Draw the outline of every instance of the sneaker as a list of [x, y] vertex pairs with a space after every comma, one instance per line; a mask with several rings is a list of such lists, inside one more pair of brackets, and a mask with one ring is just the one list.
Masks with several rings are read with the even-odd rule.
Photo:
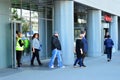
[[39, 66], [42, 66], [44, 64], [40, 63]]
[[24, 68], [21, 67], [17, 67], [18, 70], [22, 70]]
[[49, 67], [52, 68], [54, 68], [54, 66]]
[[82, 67], [86, 67], [86, 65], [82, 65]]
[[110, 62], [112, 60], [108, 58], [108, 60], [106, 61]]
[[32, 64], [30, 65], [33, 67], [36, 65]]
[[72, 67], [76, 68], [79, 67], [75, 65]]
[[65, 68], [65, 66], [61, 66], [63, 67], [59, 67], [61, 68]]
[[58, 64], [57, 67], [60, 67]]

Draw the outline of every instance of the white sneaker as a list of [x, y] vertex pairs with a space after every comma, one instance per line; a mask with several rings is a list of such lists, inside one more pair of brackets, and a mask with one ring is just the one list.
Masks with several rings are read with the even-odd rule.
[[65, 68], [65, 66], [61, 66], [63, 67], [59, 67], [61, 68]]
[[54, 68], [54, 66], [49, 67], [52, 68]]
[[79, 67], [75, 65], [72, 67], [76, 68]]
[[23, 68], [21, 67], [17, 67], [18, 70], [23, 70]]

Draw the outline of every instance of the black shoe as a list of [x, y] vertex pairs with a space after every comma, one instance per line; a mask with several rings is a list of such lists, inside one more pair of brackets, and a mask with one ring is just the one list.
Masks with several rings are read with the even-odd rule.
[[82, 67], [86, 67], [86, 65], [82, 65]]
[[110, 60], [106, 60], [109, 62], [110, 62]]
[[44, 64], [40, 63], [39, 66], [42, 66]]
[[32, 67], [36, 65], [32, 64], [31, 64]]
[[22, 66], [22, 63], [19, 64]]
[[80, 65], [80, 62], [78, 62], [78, 65]]

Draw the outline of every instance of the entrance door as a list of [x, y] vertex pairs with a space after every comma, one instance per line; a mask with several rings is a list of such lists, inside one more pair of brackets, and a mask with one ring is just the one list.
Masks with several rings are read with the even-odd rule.
[[16, 62], [16, 31], [20, 31], [21, 30], [20, 27], [21, 23], [19, 22], [12, 22], [11, 25], [11, 29], [12, 35], [11, 33], [12, 37], [12, 41], [11, 39], [12, 43], [11, 47], [12, 53], [12, 68], [16, 68], [17, 67]]
[[[12, 35], [11, 33], [12, 37], [12, 41], [11, 39], [12, 43], [12, 47], [11, 45], [12, 53], [12, 68], [16, 68], [17, 67], [16, 54], [16, 34], [17, 32], [21, 32], [22, 30], [21, 22], [13, 22], [11, 23], [11, 27]], [[28, 50], [26, 50], [25, 45], [25, 43], [24, 44], [24, 50], [22, 54], [21, 61], [22, 66], [26, 66], [27, 65], [25, 64], [30, 65], [30, 61], [31, 57], [30, 50], [28, 54]], [[27, 38], [23, 37], [22, 38], [22, 39], [24, 43], [26, 39], [27, 41]], [[23, 33], [23, 35], [24, 35], [24, 34]], [[29, 42], [29, 44], [30, 44], [30, 43]], [[30, 47], [29, 46], [29, 48], [30, 48]], [[28, 62], [28, 60], [29, 60], [29, 61]]]

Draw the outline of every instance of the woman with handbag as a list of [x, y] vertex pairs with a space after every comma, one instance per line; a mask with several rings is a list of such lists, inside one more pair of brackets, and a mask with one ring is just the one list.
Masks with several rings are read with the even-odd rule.
[[31, 66], [34, 66], [34, 62], [35, 56], [37, 59], [37, 61], [40, 66], [42, 65], [42, 64], [39, 58], [40, 45], [39, 38], [39, 34], [37, 33], [35, 33], [32, 38], [32, 51], [33, 53], [31, 61]]

